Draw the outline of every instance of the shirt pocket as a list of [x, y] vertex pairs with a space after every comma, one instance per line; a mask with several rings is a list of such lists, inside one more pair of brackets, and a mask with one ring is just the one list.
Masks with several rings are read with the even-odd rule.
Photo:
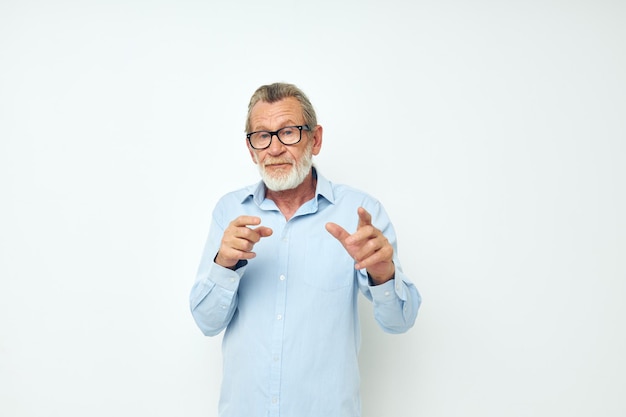
[[356, 271], [354, 267], [355, 262], [348, 254], [340, 243], [333, 237], [329, 233], [328, 237], [311, 237], [307, 238], [305, 246], [305, 255], [304, 262], [305, 266], [304, 281], [308, 286], [316, 288], [323, 291], [334, 291], [351, 287], [355, 280], [356, 275]]

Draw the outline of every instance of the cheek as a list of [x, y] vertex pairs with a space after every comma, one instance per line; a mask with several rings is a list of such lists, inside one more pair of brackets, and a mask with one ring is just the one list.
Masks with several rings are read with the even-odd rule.
[[291, 150], [289, 153], [289, 157], [294, 161], [299, 161], [303, 160], [305, 156], [309, 151], [306, 147], [302, 147], [304, 148], [299, 148]]

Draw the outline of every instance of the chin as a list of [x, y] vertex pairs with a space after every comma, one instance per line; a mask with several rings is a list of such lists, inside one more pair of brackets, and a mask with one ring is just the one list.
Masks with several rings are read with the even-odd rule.
[[285, 191], [297, 188], [303, 182], [307, 175], [303, 175], [295, 171], [291, 171], [283, 175], [271, 175], [266, 172], [265, 173], [262, 169], [261, 174], [262, 178], [265, 185], [269, 190], [277, 192], [281, 191]]
[[293, 189], [302, 183], [295, 184], [291, 181], [279, 180], [267, 179], [263, 179], [264, 183], [266, 187], [272, 191], [278, 192], [281, 191], [285, 191]]

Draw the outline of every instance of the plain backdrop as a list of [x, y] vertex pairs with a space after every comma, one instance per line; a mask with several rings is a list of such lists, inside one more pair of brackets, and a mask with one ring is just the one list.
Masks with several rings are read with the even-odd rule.
[[186, 299], [194, 279], [214, 203], [223, 193], [259, 180], [244, 144], [244, 125], [248, 99], [259, 85], [279, 81], [295, 83], [310, 96], [326, 133], [316, 165], [329, 180], [361, 188], [381, 200], [397, 228], [402, 265], [425, 299], [414, 328], [404, 335], [387, 335], [375, 326], [369, 303], [361, 303], [363, 342], [361, 353], [363, 417], [412, 416], [424, 417], [581, 416], [623, 417], [626, 413], [626, 163], [626, 3], [617, 0], [531, 1], [276, 1], [72, 1], [0, 0], [0, 415], [8, 417], [159, 416], [215, 417], [221, 373], [220, 337], [204, 338], [193, 322]]

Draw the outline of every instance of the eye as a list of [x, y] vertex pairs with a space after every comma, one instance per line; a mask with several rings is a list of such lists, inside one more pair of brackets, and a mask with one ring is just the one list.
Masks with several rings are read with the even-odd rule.
[[267, 140], [270, 138], [270, 134], [267, 132], [260, 132], [256, 133], [256, 135], [259, 140]]
[[293, 127], [286, 127], [282, 129], [281, 130], [281, 135], [285, 137], [289, 137], [290, 136], [295, 135], [298, 129]]

